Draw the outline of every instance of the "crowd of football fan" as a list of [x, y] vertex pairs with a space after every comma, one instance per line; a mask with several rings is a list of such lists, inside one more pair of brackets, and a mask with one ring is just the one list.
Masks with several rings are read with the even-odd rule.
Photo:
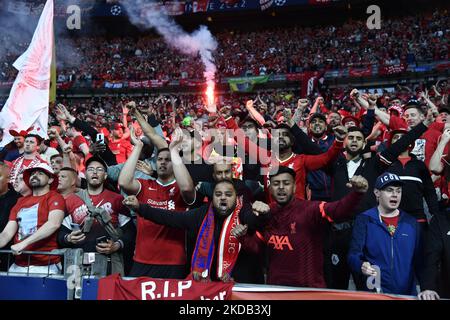
[[221, 96], [214, 105], [205, 105], [199, 95], [149, 96], [62, 101], [51, 109], [47, 140], [34, 127], [8, 131], [15, 140], [0, 150], [0, 248], [10, 248], [15, 254], [14, 262], [1, 255], [1, 269], [13, 272], [61, 273], [61, 262], [57, 256], [34, 255], [30, 258], [22, 251], [50, 251], [57, 248], [82, 248], [84, 252], [95, 252], [108, 258], [108, 272], [131, 276], [222, 281], [323, 288], [347, 289], [354, 285], [359, 290], [419, 296], [423, 299], [450, 298], [450, 272], [448, 143], [450, 139], [450, 116], [447, 81], [441, 81], [430, 89], [398, 87], [396, 92], [368, 93], [356, 90], [335, 90], [311, 100], [283, 91], [262, 92], [253, 96]]
[[[370, 30], [365, 27], [365, 21], [350, 20], [341, 25], [333, 26], [274, 28], [255, 31], [230, 30], [216, 33], [218, 48], [214, 55], [218, 67], [217, 78], [235, 76], [296, 73], [311, 70], [324, 70], [373, 65], [397, 65], [401, 63], [412, 65], [449, 59], [448, 49], [449, 23], [446, 10], [437, 10], [433, 13], [422, 13], [412, 16], [383, 20], [383, 30]], [[200, 58], [187, 57], [166, 45], [159, 37], [149, 36], [141, 36], [136, 39], [131, 37], [112, 38], [100, 37], [58, 38], [58, 82], [106, 80], [126, 80], [135, 81], [152, 79], [161, 80], [200, 79], [198, 71], [202, 69]], [[0, 60], [0, 81], [13, 81], [17, 73], [12, 65], [19, 53], [28, 48], [25, 42], [15, 42], [8, 38], [8, 32], [2, 32], [0, 39], [5, 43], [12, 44], [0, 49], [2, 60]]]

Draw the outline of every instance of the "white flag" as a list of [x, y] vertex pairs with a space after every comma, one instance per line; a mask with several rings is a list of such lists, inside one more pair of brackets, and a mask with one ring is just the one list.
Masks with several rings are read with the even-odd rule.
[[8, 131], [12, 129], [17, 131], [26, 130], [33, 126], [35, 130], [31, 131], [47, 139], [50, 82], [53, 42], [53, 25], [54, 7], [53, 0], [47, 0], [30, 44], [27, 50], [15, 61], [13, 65], [19, 72], [11, 89], [9, 97], [0, 113], [0, 127], [4, 129], [4, 137], [0, 145], [3, 146], [14, 140]]

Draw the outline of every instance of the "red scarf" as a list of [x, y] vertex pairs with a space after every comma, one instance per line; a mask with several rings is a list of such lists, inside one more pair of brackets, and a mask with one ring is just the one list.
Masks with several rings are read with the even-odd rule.
[[[240, 243], [238, 239], [231, 235], [231, 230], [240, 223], [239, 214], [242, 207], [242, 201], [241, 197], [237, 197], [236, 207], [233, 212], [225, 220], [220, 234], [217, 255], [217, 278], [225, 281], [230, 280], [232, 271], [238, 256], [240, 248]], [[214, 233], [215, 227], [213, 206], [211, 201], [206, 215], [203, 221], [199, 231], [195, 248], [192, 259], [192, 268], [191, 272], [195, 279], [210, 279], [210, 273], [211, 265], [215, 252], [216, 245], [214, 239]]]

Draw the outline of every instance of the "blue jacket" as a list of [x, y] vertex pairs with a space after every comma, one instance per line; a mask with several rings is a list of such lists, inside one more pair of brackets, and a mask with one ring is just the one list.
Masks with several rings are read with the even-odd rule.
[[[308, 185], [311, 190], [311, 200], [318, 200], [329, 201], [331, 197], [331, 178], [329, 174], [330, 173], [325, 170], [320, 169], [318, 170], [308, 172], [307, 177], [307, 181]], [[322, 152], [326, 152], [330, 148], [333, 143], [335, 139], [333, 135], [325, 136], [327, 137], [316, 142], [322, 151]]]
[[381, 278], [381, 288], [383, 293], [387, 293], [407, 295], [417, 295], [415, 276], [419, 261], [418, 257], [420, 250], [420, 227], [415, 218], [400, 210], [400, 215], [397, 228], [392, 238], [386, 226], [382, 221], [377, 206], [358, 215], [355, 220], [348, 258], [348, 263], [352, 271], [362, 275], [361, 268], [363, 262], [368, 261], [371, 265], [375, 265], [380, 268]]

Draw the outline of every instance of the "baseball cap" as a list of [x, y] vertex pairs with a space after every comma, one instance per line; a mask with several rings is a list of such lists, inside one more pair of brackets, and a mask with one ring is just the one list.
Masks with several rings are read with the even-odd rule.
[[102, 164], [103, 167], [104, 165], [105, 171], [108, 167], [108, 166], [104, 160], [100, 157], [96, 156], [94, 156], [90, 157], [87, 161], [86, 159], [85, 167], [87, 168], [90, 163], [94, 161], [96, 161]]
[[375, 185], [375, 189], [381, 190], [385, 188], [386, 186], [391, 185], [403, 186], [404, 182], [402, 181], [398, 175], [392, 173], [386, 172], [385, 172], [376, 179]]

